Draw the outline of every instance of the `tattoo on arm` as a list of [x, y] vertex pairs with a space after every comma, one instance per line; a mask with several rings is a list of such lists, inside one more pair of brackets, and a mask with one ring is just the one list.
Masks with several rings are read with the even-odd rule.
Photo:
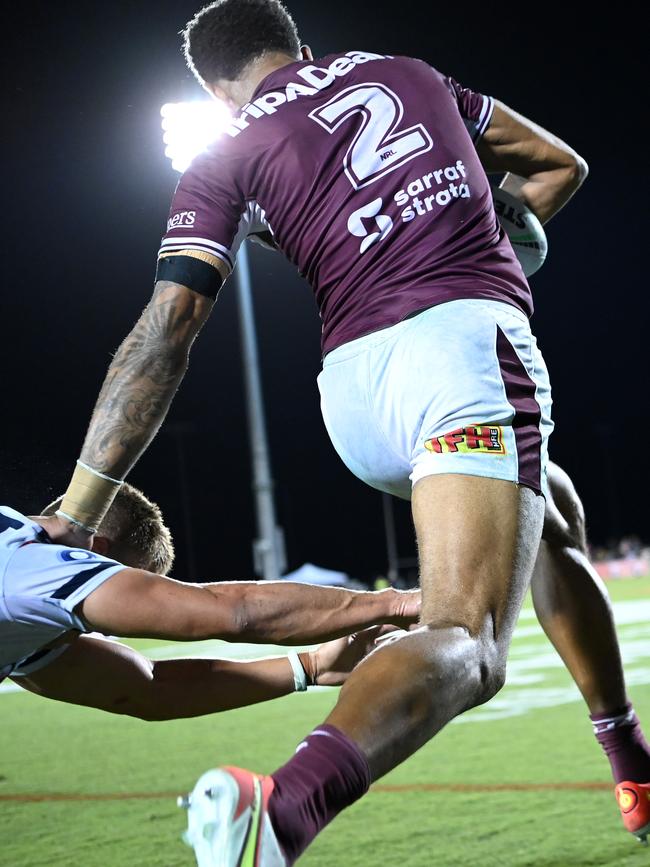
[[166, 415], [171, 402], [187, 368], [189, 349], [213, 306], [212, 300], [174, 283], [161, 281], [156, 284], [153, 297], [133, 329], [117, 351], [110, 366], [94, 410], [81, 455], [83, 461], [98, 470], [119, 479], [126, 475], [156, 434]]

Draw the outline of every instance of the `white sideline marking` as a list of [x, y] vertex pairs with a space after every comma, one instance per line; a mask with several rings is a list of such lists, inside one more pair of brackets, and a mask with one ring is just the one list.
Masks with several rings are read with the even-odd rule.
[[[523, 715], [534, 710], [582, 700], [579, 692], [573, 683], [563, 686], [545, 685], [556, 670], [565, 668], [563, 662], [548, 642], [521, 641], [527, 638], [544, 636], [541, 627], [536, 624], [516, 628], [509, 658], [506, 688], [487, 704], [457, 718], [454, 722], [460, 724], [488, 721]], [[650, 600], [629, 600], [615, 603], [613, 607], [624, 665], [627, 686], [650, 685]], [[525, 620], [531, 620], [532, 609], [527, 609]]]
[[[531, 607], [522, 611], [510, 653], [506, 688], [486, 705], [469, 712], [455, 721], [460, 724], [488, 721], [522, 715], [535, 710], [582, 700], [575, 685], [558, 686], [547, 683], [564, 664], [546, 640]], [[613, 606], [625, 668], [627, 685], [632, 686], [650, 684], [650, 599], [617, 602]], [[230, 644], [218, 641], [201, 641], [183, 646], [177, 643], [150, 648], [145, 651], [146, 655], [155, 659], [179, 657], [217, 656], [229, 659], [247, 659], [286, 654], [286, 648], [269, 645]], [[0, 695], [22, 691], [18, 686], [6, 680], [0, 687]]]

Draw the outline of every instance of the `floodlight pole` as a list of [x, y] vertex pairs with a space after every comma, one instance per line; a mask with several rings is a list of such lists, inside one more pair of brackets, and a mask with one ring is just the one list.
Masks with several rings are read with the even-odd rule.
[[254, 570], [268, 580], [277, 580], [286, 570], [286, 558], [283, 532], [276, 522], [273, 488], [263, 403], [252, 294], [252, 286], [247, 247], [245, 242], [239, 250], [237, 264], [234, 272], [236, 280], [242, 346], [252, 472], [252, 484], [255, 500], [258, 538], [253, 543]]

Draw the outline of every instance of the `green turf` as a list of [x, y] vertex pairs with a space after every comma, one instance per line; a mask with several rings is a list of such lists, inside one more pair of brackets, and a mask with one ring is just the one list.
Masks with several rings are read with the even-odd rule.
[[[180, 793], [190, 788], [198, 775], [212, 765], [232, 762], [268, 772], [286, 759], [302, 736], [321, 721], [335, 700], [336, 691], [298, 696], [212, 718], [166, 723], [146, 723], [49, 702], [25, 693], [0, 694], [0, 795], [46, 793]], [[565, 867], [572, 865], [650, 865], [650, 855], [622, 831], [611, 791], [508, 791], [494, 792], [408, 791], [372, 792], [327, 829], [300, 862], [308, 867], [363, 867], [380, 862], [415, 867], [455, 865]], [[474, 710], [465, 721], [453, 723], [428, 746], [382, 781], [385, 785], [567, 783], [609, 781], [608, 767], [593, 739], [583, 705], [573, 699], [568, 678], [526, 609], [511, 654], [511, 681], [493, 704]], [[0, 866], [5, 867], [136, 867], [190, 867], [193, 854], [179, 841], [185, 818], [170, 796], [138, 800], [21, 803], [15, 800], [0, 801]], [[621, 622], [620, 629], [635, 707], [650, 729], [650, 618], [643, 614], [650, 598], [650, 578], [610, 584]], [[161, 655], [160, 642], [139, 642], [139, 646], [155, 646]]]

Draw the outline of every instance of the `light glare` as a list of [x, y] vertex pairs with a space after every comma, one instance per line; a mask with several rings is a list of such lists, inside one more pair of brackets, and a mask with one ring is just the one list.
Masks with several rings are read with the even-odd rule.
[[165, 146], [165, 155], [170, 159], [175, 170], [182, 173], [186, 170], [194, 158], [218, 137], [230, 123], [232, 117], [226, 106], [222, 103], [213, 100], [209, 101], [178, 103], [166, 103], [161, 109], [163, 136]]

